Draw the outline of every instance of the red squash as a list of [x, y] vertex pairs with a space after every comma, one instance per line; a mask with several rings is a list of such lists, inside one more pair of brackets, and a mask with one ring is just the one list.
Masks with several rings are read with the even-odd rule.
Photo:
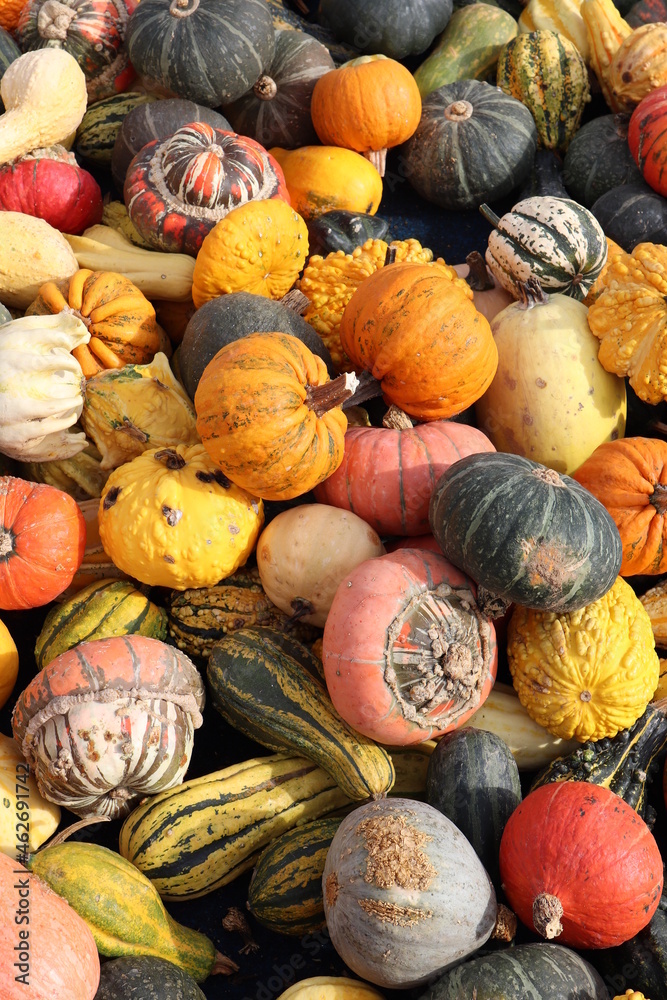
[[52, 601], [68, 587], [83, 559], [86, 541], [86, 524], [78, 505], [71, 496], [51, 486], [31, 483], [14, 477], [0, 477], [0, 608], [4, 610], [19, 610], [39, 607]]
[[461, 726], [483, 704], [493, 685], [498, 664], [494, 625], [477, 609], [474, 583], [442, 557], [426, 550], [404, 549], [366, 561], [355, 568], [341, 583], [335, 595], [325, 625], [322, 650], [326, 683], [334, 706], [343, 719], [357, 731], [385, 745], [407, 745], [422, 742]]
[[438, 478], [455, 462], [469, 454], [496, 451], [493, 445], [483, 432], [464, 424], [445, 420], [398, 428], [352, 427], [346, 431], [344, 458], [338, 469], [314, 491], [316, 499], [320, 502], [352, 511], [374, 528], [381, 535], [420, 535], [429, 531], [429, 502]]
[[648, 924], [659, 904], [663, 881], [663, 864], [656, 841], [642, 818], [618, 795], [605, 788], [578, 781], [565, 781], [545, 785], [530, 793], [512, 814], [503, 833], [500, 850], [500, 870], [502, 883], [510, 906], [525, 925], [562, 945], [585, 949], [613, 948], [627, 941]]
[[41, 218], [58, 230], [72, 234], [79, 234], [88, 227], [101, 222], [103, 210], [103, 200], [100, 187], [89, 172], [79, 167], [73, 154], [67, 152], [63, 147], [57, 146], [28, 154], [0, 167], [0, 210], [21, 213]]
[[646, 182], [661, 195], [667, 197], [667, 86], [663, 86], [647, 94], [635, 109], [631, 117], [628, 129], [628, 143], [632, 154]]

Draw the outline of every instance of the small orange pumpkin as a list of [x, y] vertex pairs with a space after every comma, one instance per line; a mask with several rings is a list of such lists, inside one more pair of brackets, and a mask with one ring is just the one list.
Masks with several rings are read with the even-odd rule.
[[301, 147], [295, 150], [287, 150], [277, 147], [270, 150], [271, 155], [277, 160], [283, 170], [292, 206], [304, 219], [311, 219], [331, 210], [346, 210], [373, 215], [377, 212], [383, 194], [383, 184], [379, 172], [367, 159], [352, 150], [329, 145]]
[[498, 353], [489, 323], [473, 304], [473, 291], [450, 268], [437, 264], [402, 263], [386, 266], [366, 279], [350, 299], [340, 324], [340, 340], [344, 350], [356, 368], [370, 371], [380, 382], [385, 399], [420, 421], [446, 419], [461, 412], [477, 400], [491, 384], [498, 365]]
[[289, 499], [302, 495], [331, 475], [342, 461], [347, 420], [340, 405], [356, 389], [357, 379], [351, 372], [330, 382], [325, 363], [294, 336], [280, 333], [254, 333], [222, 348], [204, 370], [195, 395], [197, 430], [210, 457], [231, 481], [255, 496], [270, 500]]
[[354, 59], [320, 77], [313, 91], [310, 116], [322, 144], [344, 147], [361, 153], [375, 165], [380, 175], [384, 177], [387, 148], [392, 148], [408, 140], [416, 130], [421, 117], [422, 104], [419, 88], [412, 74], [400, 63], [381, 54]]

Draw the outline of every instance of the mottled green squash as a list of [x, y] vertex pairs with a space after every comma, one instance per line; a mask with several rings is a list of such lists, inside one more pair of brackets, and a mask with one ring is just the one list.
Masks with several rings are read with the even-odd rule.
[[191, 977], [176, 965], [164, 959], [150, 956], [126, 956], [102, 963], [99, 986], [94, 1000], [205, 1000], [205, 996]]
[[124, 120], [128, 113], [138, 106], [156, 101], [157, 97], [148, 93], [132, 92], [125, 92], [105, 99], [90, 106], [76, 132], [75, 147], [76, 154], [88, 163], [109, 168], [115, 141]]

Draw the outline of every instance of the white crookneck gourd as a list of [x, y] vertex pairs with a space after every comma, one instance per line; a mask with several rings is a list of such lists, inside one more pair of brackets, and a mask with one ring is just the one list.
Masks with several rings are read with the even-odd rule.
[[91, 336], [83, 323], [72, 315], [61, 313], [56, 315], [23, 317], [0, 326], [0, 452], [16, 460], [41, 462], [71, 458], [87, 446], [85, 433], [70, 431], [82, 412], [85, 380], [80, 365], [70, 352], [76, 347], [88, 342]]
[[9, 65], [0, 82], [0, 92], [6, 111], [0, 118], [0, 163], [6, 163], [27, 152], [63, 142], [80, 125], [86, 110], [87, 95], [85, 75], [74, 58], [65, 50], [57, 48], [45, 48], [25, 53]]

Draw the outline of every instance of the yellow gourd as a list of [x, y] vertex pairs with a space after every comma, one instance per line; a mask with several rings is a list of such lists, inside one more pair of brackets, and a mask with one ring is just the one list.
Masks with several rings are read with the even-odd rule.
[[312, 977], [293, 984], [279, 996], [277, 1000], [383, 1000], [383, 995], [370, 985], [359, 980], [342, 977]]
[[282, 167], [293, 208], [307, 220], [332, 210], [346, 210], [374, 215], [377, 211], [382, 197], [383, 187], [382, 179], [374, 166], [360, 154], [351, 150], [333, 146], [308, 146], [293, 150], [287, 150], [277, 147], [269, 150]]
[[615, 996], [613, 1000], [649, 1000], [649, 998], [646, 998], [643, 993], [628, 988], [624, 994]]
[[15, 741], [10, 737], [0, 734], [0, 852], [16, 859], [20, 853], [33, 852], [54, 833], [60, 822], [60, 807], [42, 797], [35, 780], [29, 773], [28, 765], [22, 756]]
[[17, 648], [9, 631], [2, 621], [0, 621], [0, 708], [7, 702], [14, 688], [18, 674], [19, 660]]
[[619, 577], [604, 597], [575, 612], [564, 614], [537, 611], [517, 606], [510, 621], [508, 632], [508, 659], [514, 685], [520, 700], [532, 718], [554, 735], [583, 742], [615, 736], [618, 731], [629, 728], [644, 712], [658, 685], [659, 667], [649, 616], [629, 584]]
[[24, 311], [34, 300], [44, 282], [68, 279], [78, 270], [77, 259], [64, 236], [42, 219], [21, 213], [1, 211], [0, 216], [0, 300], [4, 305]]
[[581, 6], [582, 0], [530, 0], [524, 8], [518, 20], [519, 30], [523, 32], [532, 32], [538, 30], [549, 30], [558, 32], [568, 38], [577, 48], [587, 63], [590, 58], [590, 53], [588, 37], [585, 24], [581, 14]]
[[667, 85], [667, 22], [654, 22], [645, 24], [632, 31], [621, 43], [611, 61], [608, 80], [615, 104], [620, 111], [630, 113], [652, 91]]
[[612, 111], [617, 112], [622, 109], [614, 95], [609, 77], [612, 61], [621, 44], [632, 32], [632, 28], [622, 17], [612, 0], [583, 0], [580, 9], [588, 37], [590, 65], [598, 80], [604, 97]]

